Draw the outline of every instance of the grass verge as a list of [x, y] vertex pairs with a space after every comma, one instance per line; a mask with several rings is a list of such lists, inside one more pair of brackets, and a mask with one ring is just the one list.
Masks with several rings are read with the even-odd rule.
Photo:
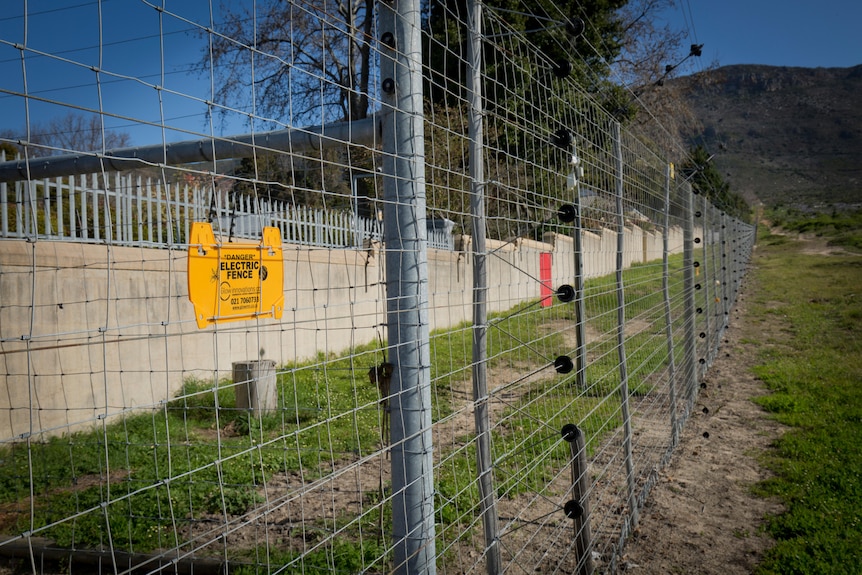
[[[759, 568], [759, 574], [823, 574], [858, 573], [862, 562], [862, 420], [862, 309], [862, 258], [854, 255], [805, 255], [802, 243], [783, 236], [763, 235], [760, 244], [760, 259], [756, 274], [758, 289], [752, 309], [753, 318], [777, 323], [779, 336], [760, 342], [762, 363], [754, 369], [771, 393], [756, 400], [780, 422], [792, 428], [777, 440], [765, 463], [776, 475], [757, 486], [757, 493], [780, 498], [786, 506], [786, 513], [768, 519], [767, 530], [777, 541]], [[858, 230], [842, 230], [843, 239], [860, 237]]]

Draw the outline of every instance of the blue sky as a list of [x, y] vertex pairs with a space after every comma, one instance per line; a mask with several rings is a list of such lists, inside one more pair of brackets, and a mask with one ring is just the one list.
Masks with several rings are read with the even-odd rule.
[[[27, 18], [23, 18], [25, 2], [18, 1], [0, 17], [0, 106], [3, 116], [0, 127], [21, 128], [28, 116], [34, 122], [71, 111], [103, 111], [107, 128], [131, 133], [134, 144], [193, 139], [221, 131], [209, 126], [206, 101], [212, 99], [213, 90], [208, 76], [196, 73], [193, 67], [200, 63], [204, 41], [198, 30], [210, 23], [209, 4], [217, 11], [220, 2], [189, 0], [169, 2], [170, 15], [162, 15], [154, 7], [163, 3], [135, 0], [27, 0]], [[24, 62], [15, 44], [25, 44], [28, 48]], [[26, 108], [20, 94], [26, 93], [32, 96]], [[241, 119], [231, 131], [244, 128]]]
[[[848, 67], [862, 64], [862, 0], [718, 0], [682, 0], [676, 9], [669, 11], [667, 18], [671, 24], [692, 31], [693, 40], [704, 44], [702, 60], [705, 66], [716, 60], [720, 65], [741, 64], [759, 64], [779, 66], [820, 67]], [[693, 25], [685, 26], [690, 14]]]
[[[192, 70], [202, 57], [203, 38], [193, 29], [210, 24], [210, 5], [218, 22], [221, 0], [166, 0], [167, 14], [162, 14], [153, 6], [161, 6], [163, 0], [5, 0], [0, 27], [0, 128], [22, 129], [28, 115], [34, 123], [75, 110], [102, 110], [108, 128], [131, 133], [133, 144], [148, 144], [251, 131], [247, 118], [241, 111], [228, 111], [224, 123], [209, 123], [206, 101], [214, 97], [209, 78]], [[862, 0], [821, 0], [815, 3], [795, 0], [683, 0], [665, 16], [673, 26], [689, 30], [691, 41], [705, 44], [700, 64], [761, 64], [791, 66], [849, 66], [862, 64]], [[25, 43], [30, 48], [22, 65], [21, 52], [15, 45]], [[27, 107], [21, 94], [32, 96]], [[54, 56], [39, 56], [40, 51]]]

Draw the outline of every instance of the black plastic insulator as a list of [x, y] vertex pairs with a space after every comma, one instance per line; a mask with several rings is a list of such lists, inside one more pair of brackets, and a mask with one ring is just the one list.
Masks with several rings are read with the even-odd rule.
[[700, 244], [701, 242], [701, 238], [694, 238], [693, 242], [696, 244]]
[[567, 518], [572, 519], [577, 519], [583, 516], [584, 512], [584, 509], [580, 502], [574, 500], [570, 500], [565, 503], [564, 508], [564, 512]]
[[570, 204], [566, 204], [561, 206], [558, 210], [557, 215], [561, 222], [566, 223], [570, 223], [574, 221], [577, 216], [577, 209], [574, 205]]
[[395, 49], [395, 38], [393, 32], [388, 32], [383, 33], [380, 40], [382, 44], [391, 49]]
[[570, 60], [559, 60], [554, 63], [553, 70], [555, 76], [559, 78], [566, 78], [571, 74], [573, 70], [573, 66]]
[[702, 288], [701, 284], [697, 283], [699, 284], [695, 284], [694, 289], [696, 290], [700, 290]]
[[699, 313], [703, 313], [703, 308], [698, 307], [697, 309], [696, 307], [696, 313], [701, 314]]
[[557, 372], [561, 374], [566, 374], [571, 372], [574, 368], [574, 364], [571, 358], [565, 355], [561, 355], [556, 358], [554, 362], [554, 367]]
[[570, 148], [574, 140], [574, 136], [571, 130], [567, 128], [560, 128], [553, 134], [552, 139], [552, 143], [557, 146], [561, 148]]
[[556, 293], [557, 298], [560, 302], [565, 303], [571, 302], [574, 298], [576, 293], [574, 288], [570, 285], [564, 284], [557, 288]]
[[561, 431], [561, 438], [570, 443], [574, 442], [580, 436], [581, 432], [577, 425], [570, 423], [563, 425]]
[[394, 93], [395, 89], [395, 81], [391, 78], [387, 78], [382, 81], [381, 87], [384, 93], [389, 94]]
[[700, 267], [700, 262], [696, 261], [693, 262], [693, 267], [697, 268]]
[[704, 332], [700, 332], [699, 336], [701, 339], [705, 339], [707, 334]]
[[579, 18], [573, 18], [567, 23], [566, 28], [567, 31], [572, 37], [577, 38], [584, 32], [585, 28], [585, 24], [583, 20]]
[[694, 214], [695, 217], [701, 217], [702, 215], [701, 211], [695, 211]]

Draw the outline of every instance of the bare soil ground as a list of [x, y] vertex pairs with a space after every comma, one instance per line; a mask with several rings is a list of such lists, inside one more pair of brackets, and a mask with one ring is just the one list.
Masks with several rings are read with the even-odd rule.
[[782, 432], [781, 426], [751, 401], [753, 397], [767, 393], [762, 384], [751, 374], [751, 367], [757, 363], [757, 349], [743, 341], [763, 341], [770, 329], [778, 330], [781, 326], [748, 321], [746, 296], [751, 286], [745, 283], [731, 318], [719, 355], [704, 379], [697, 406], [682, 433], [680, 443], [641, 512], [639, 525], [626, 547], [620, 571], [641, 574], [713, 574], [730, 575], [751, 573], [772, 541], [761, 532], [767, 515], [779, 513], [782, 509], [777, 502], [763, 499], [752, 494], [752, 486], [770, 475], [759, 463], [758, 457]]

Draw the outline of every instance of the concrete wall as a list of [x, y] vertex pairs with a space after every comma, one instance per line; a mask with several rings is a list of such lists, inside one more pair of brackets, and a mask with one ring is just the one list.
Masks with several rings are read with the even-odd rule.
[[[313, 357], [319, 353], [337, 353], [385, 335], [385, 304], [383, 260], [377, 245], [365, 250], [314, 249], [285, 245], [285, 306], [282, 320], [231, 322], [198, 329], [188, 297], [186, 252], [85, 244], [0, 240], [0, 373], [4, 392], [0, 393], [0, 438], [5, 441], [37, 433], [62, 434], [94, 424], [97, 417], [111, 417], [130, 409], [153, 408], [173, 396], [188, 377], [230, 378], [232, 362], [260, 358], [273, 359], [280, 365]], [[573, 239], [551, 234], [546, 243], [520, 239], [508, 244], [488, 241], [489, 310], [501, 311], [540, 295], [540, 253], [553, 253], [553, 286], [572, 282], [574, 265]], [[441, 329], [467, 322], [471, 316], [472, 257], [469, 237], [456, 237], [457, 252], [429, 250], [430, 328]], [[603, 276], [615, 270], [616, 233], [604, 229], [602, 234], [583, 233], [586, 276]], [[626, 228], [624, 265], [661, 258], [662, 236], [637, 228]], [[670, 246], [682, 247], [681, 230], [673, 229]]]

